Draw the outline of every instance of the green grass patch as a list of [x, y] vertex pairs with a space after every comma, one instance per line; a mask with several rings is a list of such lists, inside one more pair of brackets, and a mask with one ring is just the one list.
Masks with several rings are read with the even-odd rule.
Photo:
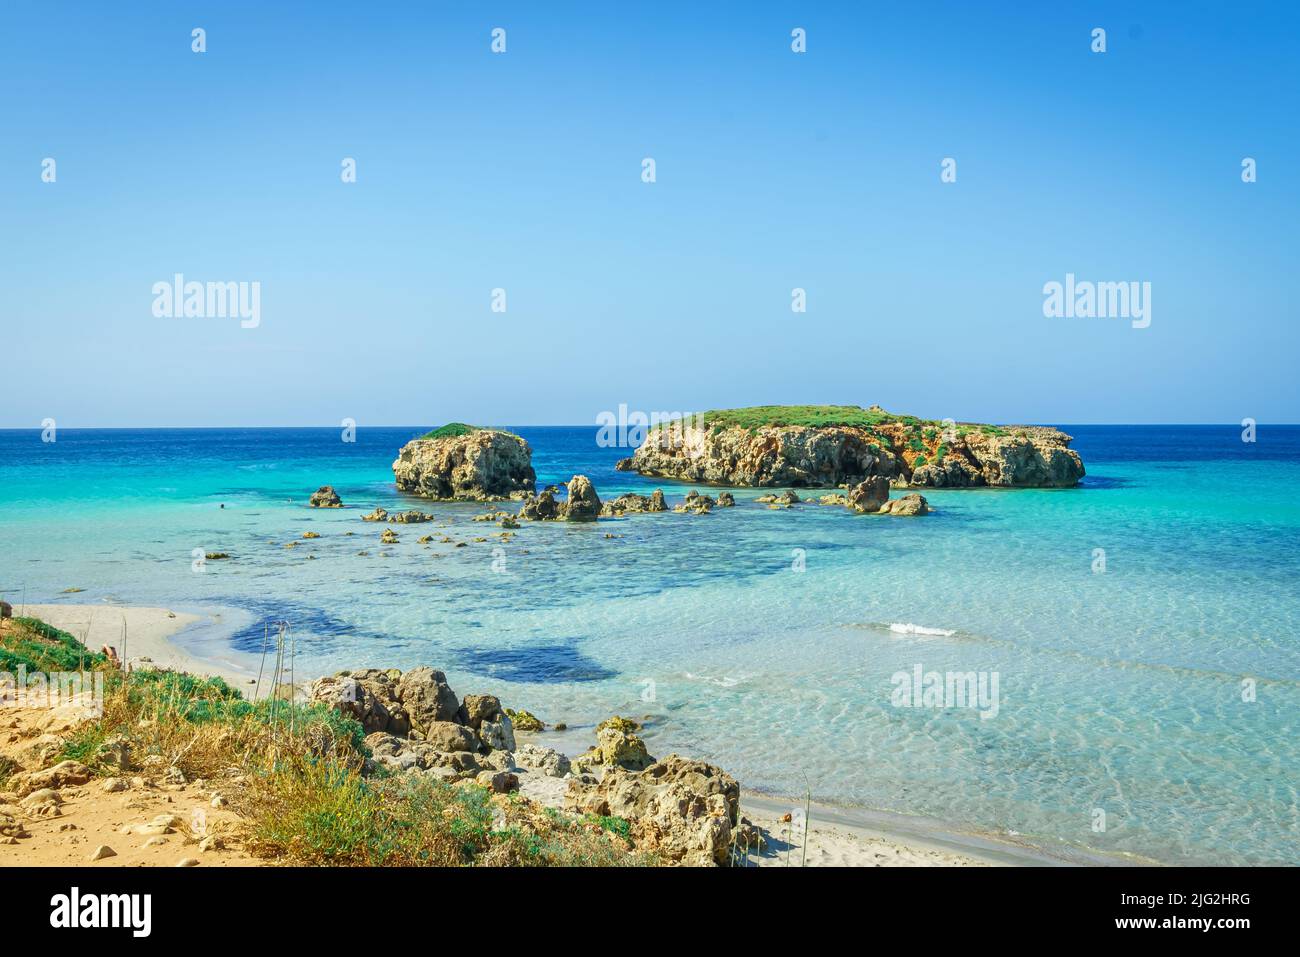
[[9, 625], [0, 637], [0, 669], [15, 674], [20, 666], [31, 672], [66, 672], [92, 670], [106, 663], [105, 655], [91, 651], [72, 635], [35, 618], [19, 617], [10, 620]]
[[901, 415], [877, 409], [867, 409], [852, 405], [824, 405], [820, 406], [762, 406], [731, 409], [713, 410], [703, 413], [702, 420], [703, 427], [716, 433], [727, 428], [742, 428], [754, 433], [760, 428], [774, 426], [829, 427], [839, 426], [867, 428], [891, 424], [918, 426], [928, 423], [914, 416]]
[[437, 439], [458, 437], [481, 431], [496, 431], [519, 438], [516, 434], [504, 429], [493, 427], [474, 426], [463, 423], [449, 423], [426, 433], [419, 438], [426, 439]]

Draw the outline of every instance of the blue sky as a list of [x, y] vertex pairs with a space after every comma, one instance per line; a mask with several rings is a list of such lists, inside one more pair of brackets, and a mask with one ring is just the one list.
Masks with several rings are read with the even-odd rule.
[[[1055, 422], [1300, 422], [1296, 381], [1297, 123], [1296, 9], [1284, 3], [506, 4], [10, 3], [0, 8], [0, 241], [5, 352], [0, 427], [83, 426], [432, 424], [448, 420], [579, 425], [607, 409], [681, 410], [777, 403], [871, 403], [940, 419]], [[151, 286], [178, 273], [191, 280], [261, 282], [261, 325], [243, 330], [235, 319], [155, 318]], [[1044, 318], [1042, 285], [1065, 278], [1152, 283], [1152, 321]], [[808, 53], [790, 52], [791, 28], [806, 28]], [[957, 159], [957, 183], [940, 183], [942, 158]], [[340, 182], [342, 158], [357, 159], [358, 182]], [[791, 312], [791, 288], [807, 289], [808, 312]], [[1240, 162], [1255, 157], [1259, 182], [1241, 183]], [[1107, 29], [1107, 53], [1090, 52], [1090, 31]], [[506, 28], [507, 53], [490, 52], [492, 28]], [[207, 30], [207, 53], [191, 52], [191, 28]], [[56, 158], [57, 182], [41, 182], [42, 158]], [[657, 183], [641, 182], [642, 158], [656, 159]], [[507, 312], [490, 311], [492, 289], [506, 289]]]

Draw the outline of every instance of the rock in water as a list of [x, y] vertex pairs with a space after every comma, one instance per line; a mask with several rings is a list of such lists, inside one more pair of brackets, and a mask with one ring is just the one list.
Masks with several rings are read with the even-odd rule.
[[542, 491], [539, 495], [530, 497], [524, 502], [518, 515], [518, 519], [534, 521], [558, 520], [560, 512], [560, 505], [556, 500], [552, 491], [548, 488]]
[[929, 514], [930, 510], [927, 500], [918, 493], [910, 493], [898, 499], [886, 502], [879, 510], [881, 514], [890, 514], [898, 516], [912, 516]]
[[859, 512], [877, 512], [887, 501], [889, 497], [889, 480], [882, 476], [874, 476], [863, 481], [852, 488], [847, 495], [847, 505]]
[[533, 491], [537, 479], [531, 463], [531, 449], [525, 440], [511, 433], [489, 429], [473, 429], [467, 432], [440, 437], [415, 439], [403, 446], [392, 466], [399, 490], [434, 499], [486, 501], [521, 497]]
[[568, 496], [563, 509], [565, 520], [576, 522], [595, 521], [601, 512], [601, 502], [590, 480], [584, 475], [575, 475], [567, 485]]
[[628, 770], [639, 771], [654, 763], [654, 758], [650, 756], [643, 741], [635, 732], [633, 722], [619, 723], [613, 718], [597, 727], [597, 744], [587, 752], [573, 760], [573, 764], [576, 769], [584, 771], [596, 767], [620, 767]]
[[[851, 407], [807, 409], [777, 407], [704, 414], [702, 426], [652, 428], [632, 457], [618, 462], [618, 469], [691, 482], [748, 487], [832, 487], [857, 484], [877, 474], [901, 485], [955, 488], [977, 486], [1034, 487], [1071, 487], [1086, 474], [1078, 454], [1068, 447], [1073, 438], [1053, 428], [1034, 426], [991, 426], [923, 421], [913, 417], [890, 415], [877, 407], [867, 410]], [[817, 413], [822, 421], [833, 421], [837, 414], [856, 425], [784, 425], [779, 421]], [[770, 419], [772, 423], [744, 427], [733, 422], [747, 413]]]
[[309, 497], [309, 507], [337, 508], [342, 506], [342, 501], [332, 486], [326, 485], [321, 487]]
[[[536, 496], [528, 496], [518, 514], [518, 519], [534, 521], [561, 521], [582, 522], [595, 521], [602, 513], [603, 507], [594, 487], [586, 476], [576, 474], [567, 485], [567, 498], [562, 503], [556, 500], [553, 489], [549, 487]], [[604, 509], [604, 515], [615, 514], [610, 509]]]

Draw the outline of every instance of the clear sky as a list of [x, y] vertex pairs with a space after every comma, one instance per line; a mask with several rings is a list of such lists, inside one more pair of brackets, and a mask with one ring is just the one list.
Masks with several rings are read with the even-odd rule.
[[[0, 427], [162, 426], [486, 423], [583, 424], [616, 407], [679, 411], [773, 403], [872, 403], [933, 418], [1027, 422], [1297, 422], [1297, 143], [1299, 9], [1295, 3], [352, 3], [6, 2], [0, 8], [0, 267], [3, 325]], [[236, 319], [155, 317], [153, 285], [179, 272], [188, 280], [261, 282], [260, 326], [244, 330]], [[1151, 282], [1151, 323], [1043, 316], [1043, 285], [1070, 273], [1082, 280]], [[340, 182], [342, 158], [356, 158], [357, 183]], [[1242, 158], [1258, 160], [1258, 182], [1242, 183]], [[807, 313], [791, 312], [792, 288], [807, 289]], [[1107, 52], [1091, 52], [1093, 27], [1107, 29]], [[957, 160], [957, 182], [940, 182], [943, 158]], [[206, 29], [207, 53], [192, 53], [192, 28]], [[506, 29], [506, 53], [490, 51], [492, 28]], [[807, 30], [807, 53], [791, 52], [793, 28]], [[492, 312], [492, 289], [506, 289], [506, 313]], [[642, 158], [655, 159], [657, 182], [642, 182]], [[56, 182], [41, 182], [44, 157], [56, 159]]]

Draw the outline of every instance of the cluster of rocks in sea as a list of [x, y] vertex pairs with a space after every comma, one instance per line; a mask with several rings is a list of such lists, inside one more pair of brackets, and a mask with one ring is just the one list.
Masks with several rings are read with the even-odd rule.
[[[575, 758], [516, 735], [540, 732], [546, 726], [530, 712], [506, 710], [496, 696], [484, 694], [455, 695], [442, 671], [419, 666], [408, 671], [376, 669], [345, 671], [309, 683], [306, 698], [326, 705], [361, 724], [370, 755], [364, 771], [428, 775], [452, 786], [469, 782], [497, 793], [521, 792], [520, 800], [540, 800], [546, 794], [550, 803], [570, 812], [626, 819], [633, 847], [656, 854], [663, 863], [687, 865], [727, 865], [734, 846], [756, 846], [759, 832], [739, 814], [739, 784], [718, 767], [673, 754], [659, 761], [649, 754], [636, 721], [616, 716], [597, 725], [595, 745]], [[543, 784], [548, 778], [562, 785], [563, 791]]]
[[[619, 462], [617, 468], [651, 476], [743, 487], [783, 487], [788, 490], [756, 499], [774, 509], [790, 508], [802, 501], [793, 488], [839, 488], [817, 500], [822, 504], [843, 506], [857, 512], [903, 516], [926, 515], [931, 509], [923, 494], [911, 492], [891, 501], [890, 489], [978, 487], [1065, 487], [1075, 485], [1085, 473], [1079, 455], [1068, 447], [1072, 437], [1049, 427], [942, 426], [901, 417], [872, 426], [771, 426], [653, 429], [632, 457]], [[530, 446], [520, 437], [499, 430], [477, 429], [464, 434], [414, 440], [403, 447], [393, 466], [398, 489], [436, 499], [521, 500], [516, 520], [586, 522], [638, 513], [673, 512], [700, 515], [736, 504], [731, 492], [723, 491], [714, 496], [694, 490], [671, 509], [660, 489], [649, 496], [630, 492], [603, 503], [588, 476], [574, 475], [561, 498], [555, 485], [536, 493]], [[389, 518], [382, 508], [364, 518], [373, 521], [428, 520]], [[874, 405], [868, 412], [888, 415]]]
[[[788, 490], [756, 498], [773, 509], [788, 509], [802, 501], [794, 488], [838, 488], [818, 499], [820, 504], [846, 507], [856, 512], [904, 516], [924, 515], [932, 511], [924, 495], [911, 491], [891, 501], [890, 489], [995, 487], [1070, 487], [1085, 474], [1081, 459], [1069, 446], [1072, 437], [1049, 427], [938, 426], [900, 417], [874, 426], [726, 426], [652, 429], [632, 457], [619, 461], [617, 468], [645, 475], [739, 487], [782, 487]], [[679, 504], [669, 507], [661, 488], [649, 496], [629, 492], [603, 503], [588, 476], [574, 475], [562, 494], [554, 485], [537, 492], [530, 445], [518, 435], [496, 429], [472, 429], [463, 433], [415, 439], [403, 446], [392, 466], [398, 490], [437, 500], [519, 501], [517, 516], [501, 510], [476, 517], [514, 530], [520, 521], [588, 522], [640, 513], [672, 512], [701, 515], [736, 504], [732, 492], [722, 491], [715, 496], [692, 489]], [[377, 507], [363, 520], [401, 524], [429, 522], [434, 516], [416, 509], [391, 514]], [[311, 495], [311, 507], [343, 507], [337, 492], [327, 484]], [[866, 411], [885, 414], [875, 405]]]

